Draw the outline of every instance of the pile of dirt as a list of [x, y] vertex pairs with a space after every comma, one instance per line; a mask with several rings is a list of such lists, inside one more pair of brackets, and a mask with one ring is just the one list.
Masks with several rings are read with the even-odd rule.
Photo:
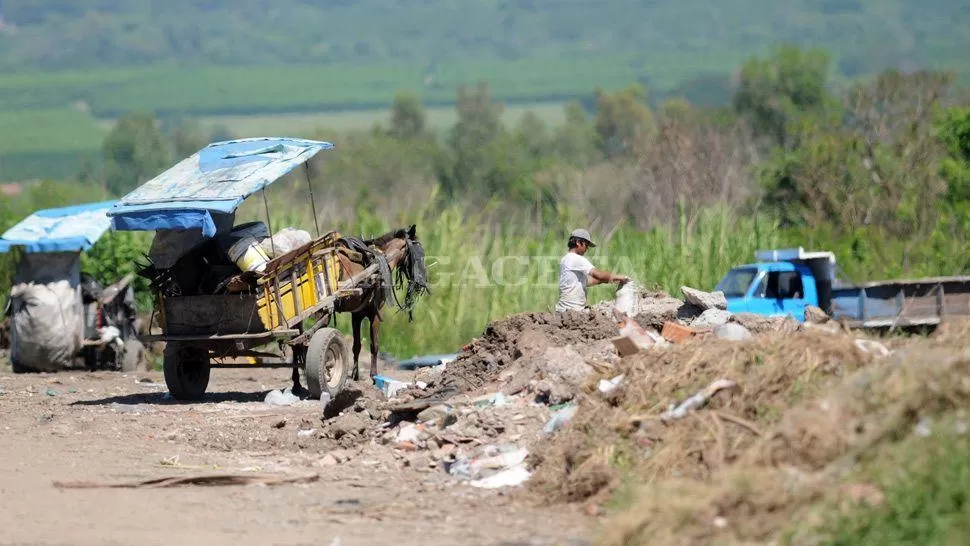
[[320, 438], [330, 441], [337, 447], [351, 447], [370, 440], [375, 434], [376, 429], [390, 417], [391, 413], [387, 408], [387, 401], [381, 392], [372, 385], [362, 382], [348, 382], [344, 389], [324, 407]]
[[572, 351], [583, 352], [592, 357], [609, 355], [610, 339], [618, 334], [618, 328], [612, 315], [594, 310], [593, 312], [539, 313], [526, 313], [514, 315], [489, 324], [482, 336], [466, 346], [456, 360], [448, 365], [444, 372], [423, 390], [413, 390], [409, 394], [417, 398], [445, 399], [458, 394], [480, 390], [495, 379], [515, 362], [523, 358], [523, 363], [534, 355], [545, 352], [551, 347], [572, 347]]
[[[633, 505], [604, 524], [607, 544], [677, 543], [720, 544], [778, 542], [783, 534], [797, 531], [807, 543], [820, 543], [813, 535], [812, 527], [823, 524], [825, 510], [864, 502], [879, 503], [882, 493], [869, 483], [855, 483], [857, 463], [875, 458], [918, 436], [921, 441], [935, 432], [928, 424], [949, 415], [959, 419], [970, 405], [970, 358], [965, 349], [965, 341], [956, 341], [944, 334], [910, 345], [844, 378], [836, 387], [822, 391], [823, 396], [806, 399], [785, 412], [737, 457], [737, 462], [705, 479], [681, 477], [653, 482], [637, 491]], [[734, 441], [726, 430], [718, 433], [721, 445], [732, 446]], [[698, 415], [697, 422], [712, 420]]]
[[[538, 470], [530, 483], [532, 490], [551, 502], [603, 499], [626, 471], [648, 481], [677, 476], [704, 480], [725, 466], [735, 463], [793, 403], [819, 393], [848, 373], [869, 364], [877, 356], [859, 347], [854, 336], [809, 330], [792, 335], [767, 334], [745, 342], [735, 342], [714, 338], [700, 339], [627, 357], [616, 368], [598, 376], [604, 380], [623, 375], [618, 387], [604, 394], [594, 389], [591, 382], [570, 427], [542, 446], [532, 461]], [[712, 395], [705, 409], [688, 412], [681, 418], [668, 410], [714, 384], [731, 386]]]

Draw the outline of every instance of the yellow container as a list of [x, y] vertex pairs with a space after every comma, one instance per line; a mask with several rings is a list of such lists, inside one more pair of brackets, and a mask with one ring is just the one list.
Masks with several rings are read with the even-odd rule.
[[270, 330], [294, 327], [305, 319], [317, 313], [326, 299], [336, 292], [340, 273], [340, 265], [336, 255], [334, 245], [339, 236], [336, 232], [330, 232], [322, 237], [269, 262], [258, 282], [260, 288], [257, 303], [258, 314], [265, 327]]

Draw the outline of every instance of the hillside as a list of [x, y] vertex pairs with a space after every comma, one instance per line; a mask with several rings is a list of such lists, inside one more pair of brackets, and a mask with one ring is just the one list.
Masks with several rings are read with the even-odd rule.
[[368, 119], [387, 107], [398, 89], [416, 91], [427, 105], [450, 106], [459, 83], [487, 79], [496, 97], [509, 103], [530, 104], [588, 98], [596, 86], [615, 89], [636, 81], [647, 85], [652, 102], [674, 94], [697, 104], [723, 104], [731, 94], [731, 76], [744, 60], [784, 41], [823, 48], [832, 56], [835, 82], [876, 73], [887, 67], [954, 69], [966, 82], [970, 66], [963, 53], [970, 50], [970, 3], [947, 0], [726, 0], [717, 3], [698, 0], [494, 0], [471, 3], [448, 0], [342, 0], [334, 2], [241, 0], [0, 0], [0, 180], [65, 175], [76, 171], [80, 156], [95, 154], [111, 120], [128, 111], [151, 111], [160, 116], [203, 116], [213, 125], [253, 127], [253, 115], [359, 111]]

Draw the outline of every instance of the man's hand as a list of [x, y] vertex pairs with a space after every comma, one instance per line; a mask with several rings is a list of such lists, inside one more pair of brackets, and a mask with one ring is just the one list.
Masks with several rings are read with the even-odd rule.
[[630, 278], [626, 276], [622, 275], [618, 275], [614, 274], [615, 275], [611, 275], [611, 282], [615, 283], [619, 285], [626, 284], [624, 283], [630, 282]]

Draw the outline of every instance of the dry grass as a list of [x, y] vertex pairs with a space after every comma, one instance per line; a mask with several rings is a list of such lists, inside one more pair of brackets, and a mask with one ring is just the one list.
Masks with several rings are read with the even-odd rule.
[[[581, 409], [570, 429], [535, 454], [538, 470], [531, 483], [533, 490], [553, 501], [602, 500], [623, 475], [630, 474], [647, 483], [669, 477], [709, 478], [713, 472], [737, 461], [793, 403], [820, 392], [833, 380], [868, 364], [873, 357], [857, 348], [851, 336], [808, 331], [793, 335], [765, 335], [751, 342], [737, 343], [720, 340], [700, 340], [659, 351], [648, 352], [623, 360], [618, 371], [628, 378], [624, 385], [605, 398], [597, 394], [584, 396]], [[659, 417], [671, 403], [679, 403], [719, 379], [735, 380], [740, 389], [717, 393], [704, 410], [693, 412], [684, 419], [665, 423]]]
[[[869, 364], [869, 357], [860, 355], [848, 338], [813, 339], [807, 335], [758, 343], [766, 356], [758, 371], [736, 376], [747, 388], [746, 393], [728, 400], [713, 401], [710, 407], [668, 429], [683, 429], [683, 433], [666, 432], [654, 456], [630, 466], [637, 471], [653, 470], [643, 476], [648, 483], [639, 489], [631, 506], [606, 521], [603, 544], [744, 544], [776, 542], [797, 523], [801, 533], [787, 539], [799, 544], [819, 542], [810, 529], [822, 525], [825, 507], [849, 507], [845, 485], [858, 472], [858, 462], [889, 450], [910, 436], [915, 425], [925, 417], [944, 414], [970, 406], [970, 352], [966, 348], [967, 324], [947, 326], [930, 339], [910, 344], [891, 356]], [[737, 416], [760, 406], [777, 407], [790, 397], [797, 379], [808, 380], [798, 402], [777, 419], [755, 417], [755, 424], [765, 429], [761, 438], [712, 425], [715, 411], [733, 411]], [[745, 371], [743, 349], [731, 354], [724, 348], [723, 366], [711, 368], [709, 357], [694, 357], [699, 373], [686, 374], [701, 383], [713, 374]], [[635, 398], [625, 395], [623, 400], [639, 400], [647, 410], [657, 408], [649, 393], [656, 390], [663, 392], [681, 385], [683, 373], [672, 373], [656, 387], [637, 388]], [[715, 465], [686, 464], [683, 460], [693, 450], [713, 449]], [[861, 366], [834, 386], [827, 379]], [[556, 460], [550, 452], [545, 463]], [[664, 449], [671, 454], [657, 458]]]

